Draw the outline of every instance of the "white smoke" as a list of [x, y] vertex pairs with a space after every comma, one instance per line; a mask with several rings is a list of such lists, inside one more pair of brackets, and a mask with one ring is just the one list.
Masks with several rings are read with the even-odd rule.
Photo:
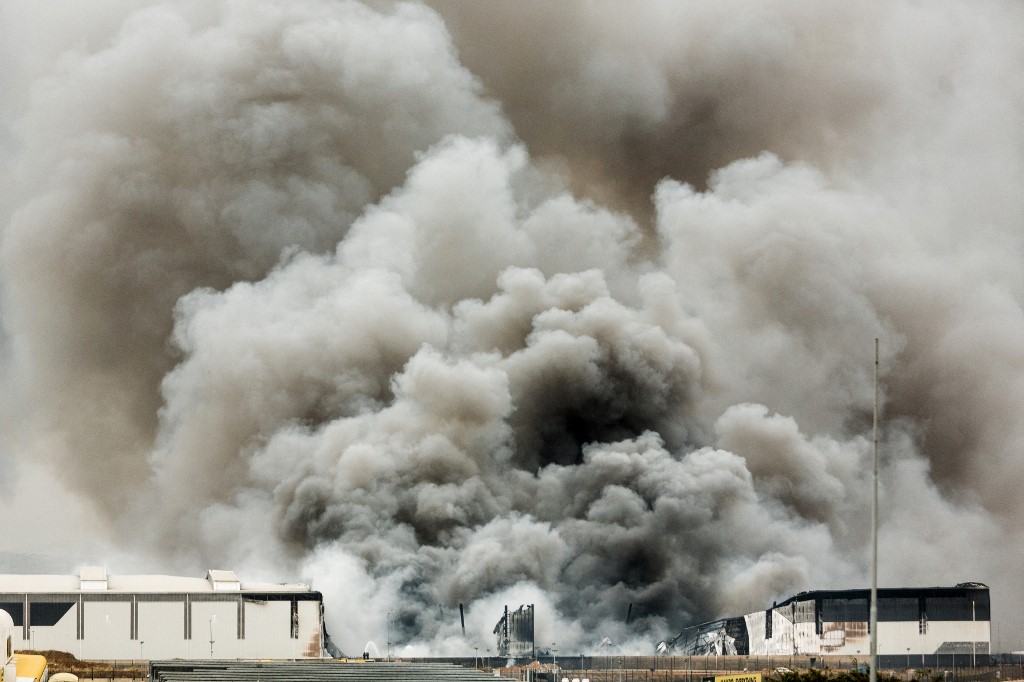
[[[1022, 239], [1024, 9], [1009, 2], [828, 6], [817, 3], [681, 5], [523, 4], [300, 2], [58, 2], [47, 11], [17, 0], [0, 3], [11, 71], [3, 74], [3, 296], [6, 459], [51, 474], [124, 539], [120, 550], [144, 561], [310, 580], [325, 593], [329, 629], [350, 653], [391, 636], [409, 653], [455, 653], [492, 644], [490, 630], [505, 604], [536, 603], [538, 640], [587, 651], [604, 636], [632, 652], [696, 620], [751, 611], [802, 589], [862, 586], [866, 581], [873, 338], [883, 348], [882, 584], [989, 582], [1002, 601], [1024, 597], [1004, 556], [1022, 548], [1018, 399], [1024, 392]], [[458, 604], [468, 605], [466, 639], [458, 626]]]

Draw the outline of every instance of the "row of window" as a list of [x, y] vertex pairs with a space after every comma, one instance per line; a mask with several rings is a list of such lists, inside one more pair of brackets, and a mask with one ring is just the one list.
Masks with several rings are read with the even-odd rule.
[[[988, 592], [964, 596], [878, 597], [878, 622], [897, 622], [918, 621], [920, 633], [926, 633], [928, 621], [988, 621], [990, 616]], [[814, 622], [816, 634], [821, 634], [823, 622], [870, 622], [870, 603], [868, 598], [827, 598], [823, 597], [769, 609], [765, 613], [765, 639], [772, 639], [772, 611], [778, 609], [784, 613], [788, 611], [794, 622]]]
[[[923, 619], [937, 621], [968, 621], [989, 619], [989, 603], [987, 598], [965, 597], [898, 597], [894, 598], [879, 597], [878, 602], [878, 620], [882, 622], [909, 621]], [[868, 621], [870, 604], [868, 599], [821, 599], [820, 604], [820, 620], [828, 622]]]

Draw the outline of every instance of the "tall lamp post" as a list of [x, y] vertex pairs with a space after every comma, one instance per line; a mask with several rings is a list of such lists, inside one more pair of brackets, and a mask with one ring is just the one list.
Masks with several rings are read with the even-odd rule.
[[209, 620], [210, 642], [210, 657], [212, 661], [214, 652], [214, 623], [216, 620], [216, 614], [211, 615]]
[[870, 636], [869, 643], [869, 682], [877, 682], [877, 667], [878, 663], [877, 642], [878, 615], [877, 610], [878, 540], [878, 387], [879, 363], [879, 340], [876, 336], [874, 343], [874, 382], [872, 449], [872, 489], [871, 512], [871, 585], [870, 592], [869, 625]]
[[[976, 668], [976, 654], [977, 648], [976, 635], [972, 634], [972, 656], [971, 661], [972, 669]], [[972, 627], [976, 620], [975, 602], [972, 598]]]
[[557, 672], [557, 649], [555, 648], [555, 644], [553, 641], [552, 643], [553, 665], [553, 666]]

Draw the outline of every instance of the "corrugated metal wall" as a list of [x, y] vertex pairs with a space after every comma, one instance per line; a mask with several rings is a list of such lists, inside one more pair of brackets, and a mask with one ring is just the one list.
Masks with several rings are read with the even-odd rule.
[[[864, 656], [868, 654], [870, 638], [867, 619], [837, 621], [823, 620], [819, 623], [806, 609], [798, 609], [799, 604], [789, 604], [768, 611], [749, 614], [745, 619], [750, 637], [749, 655], [803, 655], [820, 654], [854, 656]], [[923, 618], [916, 618], [906, 621], [879, 621], [878, 651], [880, 655], [917, 655], [981, 653], [988, 654], [990, 649], [991, 629], [989, 620], [961, 620], [945, 621]], [[848, 617], [862, 614], [842, 611], [836, 615]], [[766, 616], [771, 615], [771, 629], [767, 627]]]
[[286, 593], [253, 596], [243, 593], [143, 594], [74, 594], [0, 594], [0, 605], [9, 604], [21, 607], [8, 609], [15, 619], [14, 645], [16, 649], [51, 649], [69, 652], [84, 660], [168, 659], [173, 658], [209, 659], [212, 652], [213, 658], [289, 658], [318, 657], [321, 653], [321, 601], [318, 593]]

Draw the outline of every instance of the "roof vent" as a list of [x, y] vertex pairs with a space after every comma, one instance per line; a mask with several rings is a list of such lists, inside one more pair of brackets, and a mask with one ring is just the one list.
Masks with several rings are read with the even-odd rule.
[[232, 591], [236, 592], [240, 591], [240, 582], [232, 571], [212, 569], [208, 571], [207, 579], [211, 584], [214, 591]]
[[96, 566], [83, 566], [80, 570], [80, 589], [83, 591], [103, 591], [108, 589], [108, 580], [106, 571], [104, 567]]

